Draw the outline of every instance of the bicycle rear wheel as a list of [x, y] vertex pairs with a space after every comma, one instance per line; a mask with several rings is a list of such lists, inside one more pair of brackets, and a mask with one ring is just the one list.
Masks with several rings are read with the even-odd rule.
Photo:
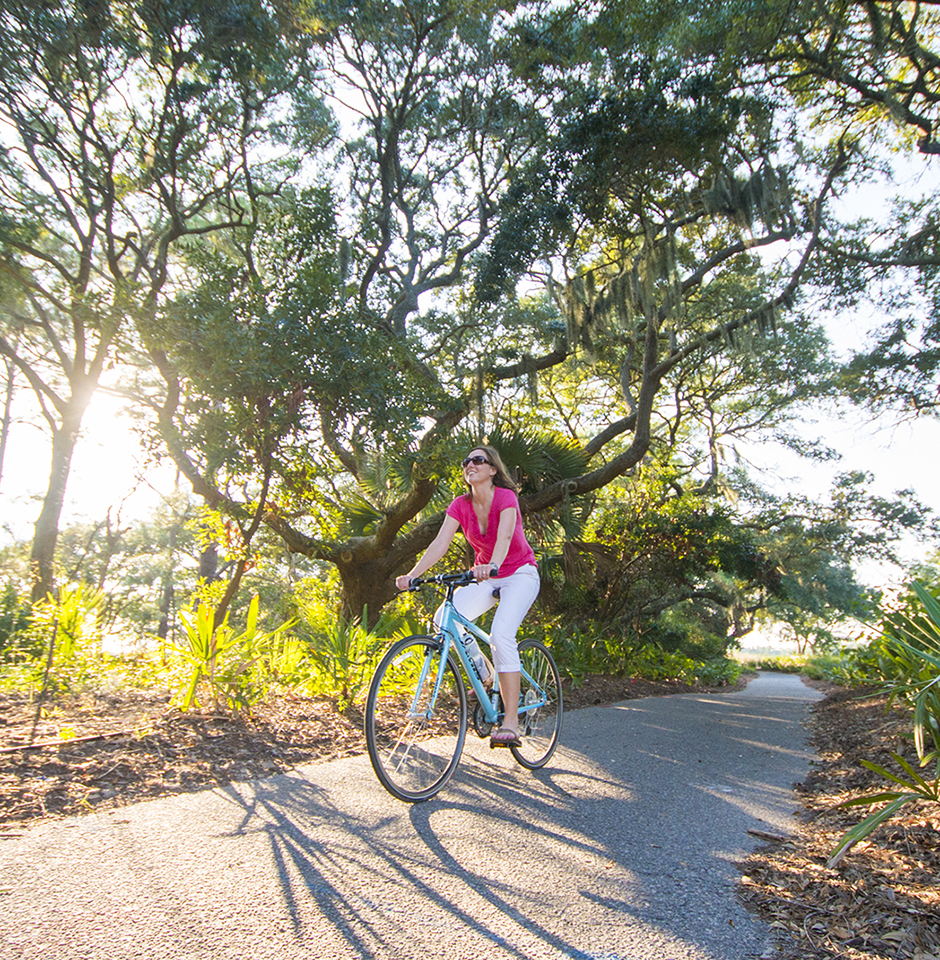
[[418, 802], [431, 798], [446, 784], [457, 767], [465, 740], [467, 721], [466, 695], [455, 661], [450, 657], [442, 664], [440, 642], [429, 636], [412, 636], [396, 642], [381, 660], [371, 683], [366, 705], [365, 731], [370, 760], [378, 779], [392, 795], [405, 802]]
[[[523, 671], [521, 681], [519, 722], [521, 746], [509, 747], [518, 763], [529, 769], [536, 769], [545, 765], [555, 752], [562, 726], [563, 710], [563, 699], [560, 678], [556, 665], [548, 649], [538, 641], [525, 638], [518, 647]], [[526, 711], [526, 705], [541, 704]]]

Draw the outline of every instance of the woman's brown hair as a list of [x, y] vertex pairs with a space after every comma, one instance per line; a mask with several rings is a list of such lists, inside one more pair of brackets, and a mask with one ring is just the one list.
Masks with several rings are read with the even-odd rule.
[[[484, 445], [473, 446], [472, 450], [478, 450], [483, 452], [490, 463], [497, 471], [493, 479], [494, 486], [504, 487], [516, 493], [518, 492], [518, 487], [514, 480], [510, 477], [509, 472], [496, 449], [490, 446]], [[472, 493], [472, 488], [468, 491], [468, 495]]]

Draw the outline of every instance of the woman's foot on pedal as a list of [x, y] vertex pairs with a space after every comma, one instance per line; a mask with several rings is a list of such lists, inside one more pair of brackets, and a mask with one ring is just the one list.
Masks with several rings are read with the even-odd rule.
[[518, 734], [518, 732], [510, 728], [502, 727], [490, 736], [490, 748], [518, 746], [522, 746]]

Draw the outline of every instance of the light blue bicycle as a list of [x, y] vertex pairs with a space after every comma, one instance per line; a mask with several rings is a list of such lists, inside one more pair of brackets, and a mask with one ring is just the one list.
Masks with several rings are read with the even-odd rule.
[[[459, 763], [468, 727], [468, 697], [461, 675], [461, 669], [476, 697], [472, 712], [473, 729], [482, 738], [488, 737], [492, 728], [500, 723], [503, 713], [496, 677], [490, 691], [467, 649], [466, 633], [489, 645], [489, 635], [458, 612], [453, 604], [454, 589], [475, 582], [471, 572], [412, 579], [410, 590], [434, 583], [446, 589], [439, 632], [434, 635], [414, 635], [395, 642], [381, 660], [370, 685], [365, 714], [365, 732], [370, 759], [378, 779], [391, 794], [407, 803], [429, 800], [449, 781]], [[519, 709], [520, 745], [508, 747], [517, 761], [531, 770], [545, 766], [555, 751], [562, 725], [563, 703], [559, 673], [549, 650], [537, 640], [525, 639], [518, 646], [521, 663], [521, 685]]]

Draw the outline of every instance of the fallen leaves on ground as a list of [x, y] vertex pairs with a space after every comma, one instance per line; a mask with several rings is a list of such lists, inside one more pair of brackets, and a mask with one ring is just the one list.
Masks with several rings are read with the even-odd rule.
[[[366, 752], [361, 715], [355, 708], [343, 712], [330, 700], [287, 695], [257, 707], [250, 717], [237, 718], [216, 714], [183, 714], [169, 707], [168, 696], [126, 691], [120, 694], [64, 697], [44, 704], [40, 710], [26, 696], [0, 694], [0, 824], [82, 813], [151, 798], [266, 777], [306, 763], [336, 759]], [[564, 687], [566, 710], [633, 698], [690, 692], [697, 688], [677, 681], [653, 682], [635, 678], [592, 676]]]
[[[229, 782], [256, 779], [288, 770], [301, 763], [342, 757], [364, 751], [364, 741], [355, 715], [340, 713], [330, 701], [289, 697], [262, 708], [250, 719], [210, 714], [184, 714], [169, 708], [165, 697], [121, 696], [72, 698], [48, 705], [34, 730], [35, 709], [23, 698], [7, 696], [0, 699], [0, 813], [0, 823], [75, 814], [170, 794], [188, 792]], [[31, 741], [47, 744], [36, 749], [8, 749]]]
[[838, 804], [860, 794], [873, 794], [890, 786], [885, 779], [861, 765], [863, 759], [901, 773], [891, 756], [893, 750], [916, 765], [909, 715], [895, 707], [887, 708], [887, 698], [870, 691], [840, 690], [814, 706], [810, 723], [811, 741], [819, 755], [807, 780], [797, 788], [803, 805], [791, 840], [764, 846], [742, 865], [741, 900], [780, 933], [781, 959], [798, 960], [894, 958], [898, 960], [940, 960], [940, 808], [918, 800], [853, 848], [834, 870], [825, 864], [844, 833], [872, 812], [868, 806], [845, 808]]

